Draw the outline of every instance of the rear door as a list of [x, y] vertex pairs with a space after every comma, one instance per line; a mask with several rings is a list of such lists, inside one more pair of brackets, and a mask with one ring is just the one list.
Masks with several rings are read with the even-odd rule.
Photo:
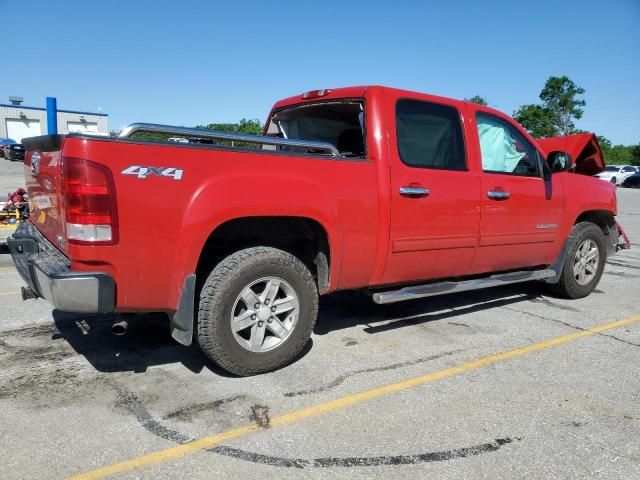
[[466, 153], [463, 114], [458, 107], [458, 102], [427, 96], [423, 99], [404, 98], [399, 93], [387, 96], [387, 111], [394, 114], [389, 120], [389, 152], [391, 187], [390, 238], [387, 261], [382, 281], [386, 283], [399, 283], [462, 275], [468, 272], [476, 249], [479, 225], [480, 183], [478, 172], [468, 166]]
[[479, 247], [471, 269], [473, 273], [487, 272], [550, 264], [555, 254], [563, 219], [564, 194], [561, 176], [544, 174], [543, 155], [518, 127], [506, 118], [487, 112], [477, 112], [472, 121], [476, 126], [475, 150], [482, 166], [481, 181], [481, 217]]

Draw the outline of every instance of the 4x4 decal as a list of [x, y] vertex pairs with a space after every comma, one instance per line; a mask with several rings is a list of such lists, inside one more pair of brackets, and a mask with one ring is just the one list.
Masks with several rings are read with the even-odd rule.
[[125, 168], [121, 173], [127, 175], [135, 175], [142, 180], [150, 176], [155, 176], [170, 177], [176, 180], [181, 180], [183, 173], [183, 169], [179, 169], [174, 167], [167, 167], [139, 166], [136, 165]]

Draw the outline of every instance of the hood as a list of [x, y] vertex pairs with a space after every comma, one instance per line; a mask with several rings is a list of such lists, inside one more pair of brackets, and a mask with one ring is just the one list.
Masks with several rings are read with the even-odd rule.
[[575, 168], [575, 172], [586, 175], [594, 175], [604, 170], [605, 164], [603, 155], [595, 134], [591, 133], [582, 133], [573, 135], [553, 137], [537, 139], [538, 144], [542, 147], [546, 154], [552, 151], [562, 151], [568, 153], [574, 160]]

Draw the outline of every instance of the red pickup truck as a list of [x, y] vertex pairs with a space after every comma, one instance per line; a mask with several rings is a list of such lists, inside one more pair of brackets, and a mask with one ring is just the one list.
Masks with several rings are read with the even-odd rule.
[[[22, 296], [46, 298], [57, 309], [72, 312], [133, 314], [137, 312], [167, 312], [173, 338], [188, 346], [194, 337], [206, 355], [223, 368], [240, 376], [270, 371], [289, 363], [308, 341], [318, 314], [318, 295], [345, 289], [364, 289], [380, 304], [531, 280], [545, 281], [559, 296], [583, 298], [597, 286], [608, 254], [628, 245], [617, 222], [615, 186], [591, 177], [605, 166], [593, 134], [536, 141], [511, 118], [491, 108], [441, 97], [377, 86], [310, 91], [275, 103], [260, 137], [142, 123], [129, 126], [116, 138], [74, 134], [26, 138], [25, 172], [32, 214], [9, 241], [11, 254], [26, 284]], [[138, 130], [198, 140], [185, 144], [135, 139]]]

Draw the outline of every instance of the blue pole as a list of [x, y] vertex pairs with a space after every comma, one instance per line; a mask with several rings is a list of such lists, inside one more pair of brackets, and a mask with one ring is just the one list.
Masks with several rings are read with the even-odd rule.
[[54, 97], [46, 97], [47, 120], [48, 134], [51, 135], [55, 135], [58, 133], [57, 122], [57, 99]]

